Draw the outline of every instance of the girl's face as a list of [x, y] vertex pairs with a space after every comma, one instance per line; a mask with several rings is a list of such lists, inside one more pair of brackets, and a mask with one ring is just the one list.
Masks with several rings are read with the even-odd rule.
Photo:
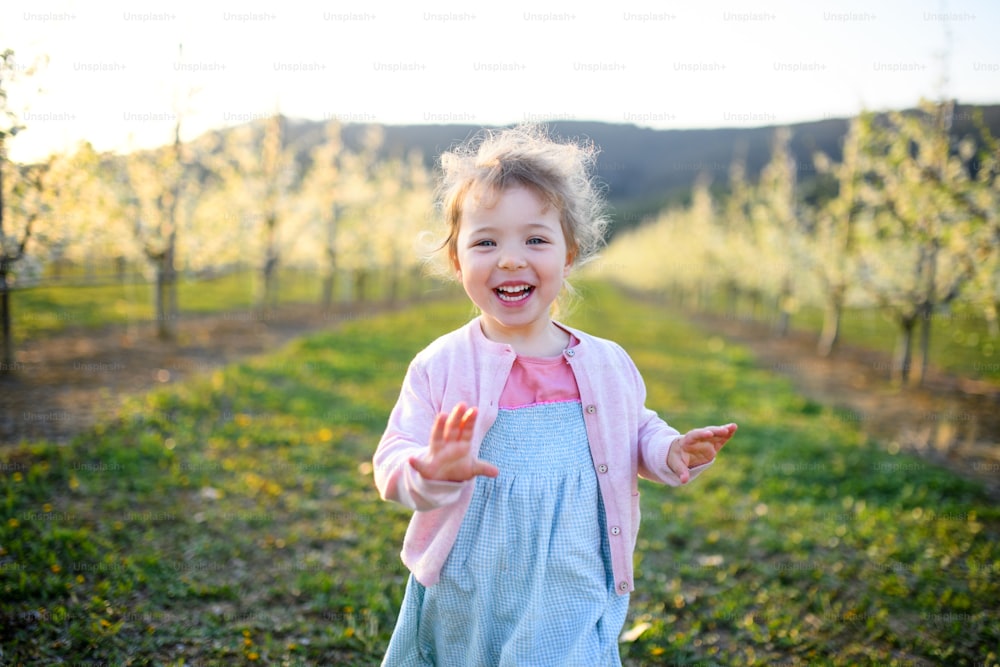
[[484, 206], [479, 202], [480, 192], [473, 189], [466, 197], [456, 242], [455, 268], [466, 292], [482, 312], [484, 333], [491, 339], [502, 342], [537, 339], [549, 333], [550, 307], [559, 294], [571, 264], [558, 210], [541, 199], [533, 189], [513, 185], [497, 195], [491, 207]]

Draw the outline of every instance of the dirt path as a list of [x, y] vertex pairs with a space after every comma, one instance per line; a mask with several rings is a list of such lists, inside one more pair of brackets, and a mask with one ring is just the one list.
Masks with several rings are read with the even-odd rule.
[[821, 358], [815, 353], [816, 336], [797, 331], [784, 338], [776, 337], [766, 325], [720, 317], [697, 316], [696, 320], [707, 329], [749, 347], [762, 365], [789, 378], [802, 394], [820, 403], [840, 408], [843, 419], [856, 423], [860, 429], [895, 450], [909, 452], [946, 467], [964, 477], [982, 482], [995, 500], [1000, 501], [1000, 386], [955, 376], [931, 368], [923, 387], [902, 389], [891, 382], [891, 359], [887, 354], [843, 344], [830, 358]]
[[22, 343], [16, 353], [16, 373], [0, 376], [0, 445], [44, 438], [64, 443], [86, 427], [115, 413], [123, 398], [277, 348], [298, 336], [333, 327], [344, 320], [365, 317], [388, 308], [373, 305], [324, 313], [314, 306], [284, 306], [263, 317], [249, 311], [185, 317], [178, 323], [176, 341], [159, 341], [152, 324], [109, 326], [100, 330], [77, 330]]
[[[312, 306], [287, 306], [262, 319], [246, 312], [187, 317], [179, 323], [177, 341], [158, 341], [150, 324], [75, 331], [22, 344], [17, 354], [17, 373], [0, 377], [0, 445], [45, 438], [65, 442], [86, 427], [113, 414], [124, 397], [274, 349], [296, 337], [385, 310], [386, 306], [342, 310], [325, 315]], [[778, 339], [763, 325], [731, 319], [698, 317], [699, 322], [709, 330], [750, 347], [763, 365], [791, 378], [800, 392], [818, 402], [843, 409], [843, 419], [856, 422], [861, 429], [893, 448], [918, 454], [984, 484], [1000, 501], [1000, 387], [932, 371], [925, 388], [901, 390], [888, 382], [889, 359], [883, 354], [845, 345], [829, 360], [815, 356], [813, 336], [799, 333]]]

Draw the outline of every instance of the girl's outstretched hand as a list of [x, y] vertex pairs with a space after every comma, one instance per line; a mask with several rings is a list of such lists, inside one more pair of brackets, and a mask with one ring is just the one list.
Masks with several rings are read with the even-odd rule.
[[736, 431], [738, 427], [734, 422], [723, 426], [712, 426], [694, 429], [685, 434], [673, 443], [668, 451], [667, 462], [668, 467], [677, 475], [682, 483], [686, 483], [690, 478], [690, 468], [705, 464], [713, 460], [717, 453]]
[[463, 482], [480, 475], [495, 477], [500, 473], [496, 467], [486, 462], [471, 457], [471, 439], [478, 412], [475, 407], [469, 407], [462, 402], [455, 406], [450, 414], [440, 413], [436, 417], [430, 437], [429, 448], [421, 456], [408, 459], [411, 465], [425, 478], [429, 480]]

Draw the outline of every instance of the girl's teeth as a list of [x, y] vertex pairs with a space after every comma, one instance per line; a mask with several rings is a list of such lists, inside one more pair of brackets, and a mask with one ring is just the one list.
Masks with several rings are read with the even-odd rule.
[[501, 300], [512, 302], [521, 300], [527, 297], [533, 289], [529, 286], [528, 286], [514, 288], [504, 287], [498, 288], [495, 290]]

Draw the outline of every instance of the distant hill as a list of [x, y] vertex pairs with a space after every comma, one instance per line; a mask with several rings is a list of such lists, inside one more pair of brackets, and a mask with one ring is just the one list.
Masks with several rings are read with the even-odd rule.
[[[636, 224], [643, 216], [657, 211], [666, 203], [685, 199], [699, 173], [708, 173], [716, 186], [725, 187], [731, 162], [738, 151], [745, 155], [748, 177], [753, 181], [770, 158], [770, 146], [776, 126], [685, 130], [657, 130], [626, 124], [578, 121], [557, 121], [549, 124], [556, 136], [590, 139], [602, 150], [597, 161], [598, 176], [608, 187], [608, 196], [619, 228]], [[413, 149], [421, 150], [429, 166], [433, 165], [442, 151], [468, 138], [482, 127], [474, 125], [386, 125], [384, 153], [402, 155]], [[791, 147], [797, 162], [801, 182], [808, 183], [814, 174], [812, 155], [819, 150], [839, 161], [841, 153], [840, 143], [846, 131], [848, 119], [826, 119], [790, 125], [792, 132]], [[291, 120], [288, 126], [288, 140], [319, 141], [322, 136], [322, 122]], [[974, 132], [971, 106], [959, 105], [955, 109], [953, 132], [960, 137]], [[1000, 104], [981, 107], [986, 124], [996, 136], [1000, 136]], [[357, 147], [365, 125], [355, 124], [344, 127], [345, 143]]]

